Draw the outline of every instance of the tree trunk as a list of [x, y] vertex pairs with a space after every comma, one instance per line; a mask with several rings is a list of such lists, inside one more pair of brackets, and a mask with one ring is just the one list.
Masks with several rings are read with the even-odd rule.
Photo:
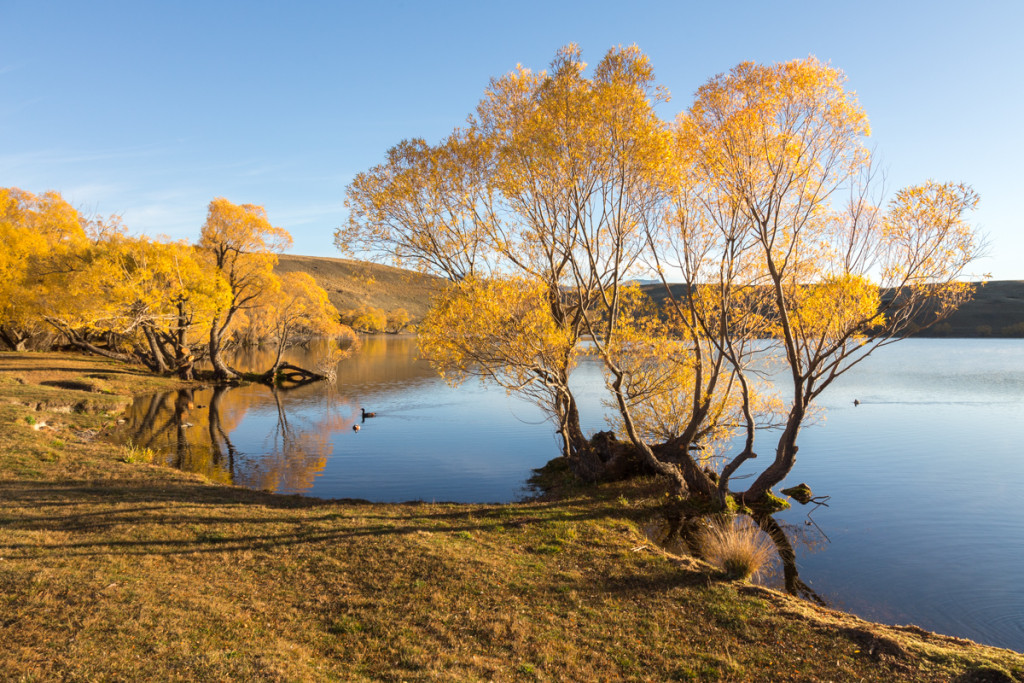
[[219, 380], [231, 380], [238, 379], [238, 374], [229, 368], [222, 358], [223, 334], [230, 319], [230, 311], [224, 325], [218, 325], [216, 319], [210, 330], [209, 349], [211, 365], [213, 365], [215, 378]]
[[188, 346], [187, 341], [188, 332], [191, 323], [185, 308], [185, 298], [179, 297], [177, 304], [178, 312], [176, 329], [166, 336], [166, 340], [173, 349], [174, 353], [174, 362], [175, 372], [179, 378], [191, 381], [194, 377], [194, 369], [195, 359]]
[[555, 406], [555, 410], [559, 425], [559, 431], [563, 440], [563, 454], [567, 459], [574, 476], [584, 481], [595, 482], [601, 479], [604, 473], [604, 464], [590, 446], [581, 429], [578, 407], [573, 394], [569, 391], [566, 379]]
[[130, 363], [136, 363], [140, 360], [133, 355], [113, 351], [102, 347], [98, 347], [94, 345], [82, 338], [72, 330], [66, 327], [58, 321], [47, 317], [46, 316], [45, 320], [67, 338], [69, 344], [77, 349], [123, 362]]
[[803, 406], [797, 403], [792, 408], [787, 419], [786, 426], [778, 441], [775, 459], [772, 464], [763, 471], [749, 488], [740, 497], [745, 504], [755, 504], [760, 500], [776, 485], [784, 480], [794, 466], [798, 449], [796, 442], [799, 431], [806, 412]]
[[9, 347], [11, 351], [22, 351], [26, 350], [26, 343], [28, 339], [28, 335], [20, 332], [16, 329], [5, 326], [0, 326], [0, 341], [2, 341]]
[[282, 385], [287, 382], [292, 386], [282, 388], [291, 389], [315, 382], [326, 380], [326, 376], [291, 364], [277, 362], [275, 367], [265, 373], [260, 377], [260, 381], [269, 385]]
[[690, 444], [686, 444], [680, 459], [680, 470], [688, 491], [692, 494], [701, 496], [712, 502], [719, 499], [717, 488], [715, 483], [708, 474], [691, 455], [689, 448]]
[[149, 352], [152, 358], [151, 366], [158, 372], [162, 374], [166, 374], [170, 371], [153, 329], [148, 325], [144, 325], [142, 328], [149, 347]]
[[277, 347], [275, 360], [271, 368], [265, 373], [272, 378], [276, 375], [278, 371], [282, 366], [282, 362], [283, 352], [287, 338], [287, 332], [282, 332], [279, 336]]

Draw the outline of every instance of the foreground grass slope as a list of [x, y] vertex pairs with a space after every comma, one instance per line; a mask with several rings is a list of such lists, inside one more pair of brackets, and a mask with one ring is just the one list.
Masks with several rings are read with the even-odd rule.
[[110, 361], [58, 354], [0, 354], [0, 680], [659, 680], [818, 681], [897, 680], [1024, 681], [1024, 656], [906, 627], [881, 626], [760, 588], [731, 584], [697, 559], [667, 555], [649, 542], [641, 530], [665, 499], [655, 481], [590, 489], [562, 499], [507, 505], [374, 504], [286, 497], [214, 485], [190, 475], [125, 459], [125, 451], [104, 441], [130, 394], [171, 384]]

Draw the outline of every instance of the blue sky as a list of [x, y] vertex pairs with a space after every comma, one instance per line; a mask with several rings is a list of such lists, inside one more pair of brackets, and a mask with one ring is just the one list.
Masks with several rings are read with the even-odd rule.
[[195, 239], [212, 197], [264, 205], [272, 222], [289, 230], [295, 239], [294, 253], [336, 256], [332, 231], [345, 220], [344, 188], [355, 174], [381, 161], [388, 147], [407, 137], [441, 138], [472, 112], [490, 78], [506, 73], [518, 64], [545, 69], [559, 46], [575, 41], [592, 64], [612, 45], [636, 43], [651, 58], [659, 80], [673, 95], [660, 111], [667, 120], [686, 107], [702, 82], [744, 60], [773, 62], [814, 55], [844, 70], [872, 121], [872, 141], [886, 171], [888, 190], [932, 178], [972, 183], [983, 199], [974, 219], [991, 243], [991, 255], [976, 267], [998, 279], [1024, 279], [1024, 227], [1018, 206], [1024, 159], [1024, 56], [1017, 46], [1024, 23], [1024, 2], [811, 2], [574, 2], [187, 2], [61, 2], [0, 0], [0, 139], [0, 184], [38, 192], [54, 188], [86, 213], [121, 214], [130, 231]]

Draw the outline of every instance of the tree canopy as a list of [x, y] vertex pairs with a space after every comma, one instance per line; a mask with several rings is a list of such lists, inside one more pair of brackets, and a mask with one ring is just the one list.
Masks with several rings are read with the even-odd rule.
[[154, 371], [191, 378], [197, 360], [208, 358], [223, 379], [236, 375], [220, 357], [225, 345], [244, 343], [276, 343], [279, 354], [271, 373], [280, 365], [282, 348], [313, 336], [340, 334], [344, 331], [324, 291], [307, 274], [275, 275], [276, 253], [291, 243], [287, 232], [270, 224], [261, 206], [236, 205], [221, 197], [213, 200], [197, 244], [130, 234], [117, 218], [85, 218], [54, 191], [37, 196], [16, 188], [0, 188], [0, 234], [6, 247], [0, 255], [0, 340], [11, 349], [22, 349], [31, 338], [43, 336], [48, 328], [77, 348], [123, 360], [143, 363]]
[[[549, 413], [563, 439], [563, 452], [578, 475], [593, 479], [621, 472], [623, 458], [671, 478], [678, 490], [707, 496], [725, 505], [730, 494], [750, 503], [762, 501], [795, 463], [797, 435], [815, 399], [839, 376], [878, 347], [940, 320], [970, 295], [970, 286], [959, 280], [982, 246], [967, 217], [978, 198], [966, 184], [930, 182], [900, 190], [886, 203], [874, 199], [868, 118], [839, 70], [812, 58], [771, 65], [744, 63], [709, 80], [672, 124], [655, 113], [667, 99], [648, 60], [635, 46], [610, 49], [589, 73], [576, 45], [558, 51], [548, 72], [518, 68], [490, 82], [473, 117], [435, 147], [420, 139], [400, 142], [383, 163], [357, 176], [348, 189], [349, 222], [334, 235], [342, 250], [446, 276], [453, 282], [420, 328], [423, 350], [452, 382], [479, 375], [532, 398]], [[592, 440], [583, 435], [569, 377], [581, 356], [590, 354], [603, 365], [617, 439]], [[775, 454], [746, 491], [729, 492], [730, 475], [754, 457], [755, 435], [778, 429]], [[785, 364], [793, 396], [774, 396], [757, 370], [771, 359]], [[662, 306], [653, 306], [631, 281], [652, 275], [663, 281]]]

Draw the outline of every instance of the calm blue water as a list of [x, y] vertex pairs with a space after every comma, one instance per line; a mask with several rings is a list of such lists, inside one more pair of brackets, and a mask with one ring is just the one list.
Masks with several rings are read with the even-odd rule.
[[[1024, 343], [1019, 340], [908, 340], [879, 351], [822, 397], [827, 413], [824, 423], [803, 431], [798, 461], [788, 481], [808, 483], [816, 493], [831, 495], [828, 508], [814, 511], [814, 518], [832, 540], [816, 552], [798, 553], [801, 577], [836, 606], [877, 621], [915, 624], [926, 628], [1024, 652], [1024, 510], [1019, 503], [1024, 479]], [[807, 508], [798, 505], [778, 517], [799, 524], [806, 518]]]
[[[1024, 486], [1024, 342], [1017, 340], [910, 340], [882, 349], [827, 391], [819, 403], [828, 410], [823, 421], [802, 431], [798, 463], [785, 485], [806, 482], [817, 495], [830, 495], [829, 506], [817, 509], [812, 517], [831, 540], [797, 550], [801, 577], [833, 605], [877, 621], [914, 625], [1024, 652], [1024, 514], [1016, 496]], [[529, 472], [559, 454], [553, 430], [535, 406], [474, 382], [455, 389], [446, 386], [416, 354], [412, 337], [369, 338], [360, 354], [340, 365], [337, 386], [314, 385], [276, 396], [262, 386], [196, 391], [192, 396], [139, 399], [130, 416], [131, 427], [153, 443], [167, 463], [205, 473], [215, 479], [278, 492], [390, 502], [413, 500], [499, 502], [521, 498]], [[574, 377], [586, 430], [604, 429], [601, 370], [594, 364], [584, 364]], [[797, 505], [778, 517], [822, 541], [815, 528], [804, 525], [808, 508]], [[760, 443], [761, 463], [771, 457], [771, 442]], [[360, 423], [360, 406], [379, 415]], [[252, 358], [256, 367], [270, 365], [265, 359]]]

